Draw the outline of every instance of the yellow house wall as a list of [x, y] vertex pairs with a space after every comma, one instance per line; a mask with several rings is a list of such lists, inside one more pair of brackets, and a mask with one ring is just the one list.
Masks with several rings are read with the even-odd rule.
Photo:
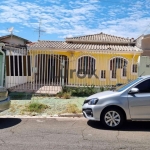
[[[130, 53], [126, 54], [120, 53], [115, 53], [97, 52], [81, 52], [75, 51], [77, 52], [63, 51], [53, 51], [47, 50], [49, 51], [41, 50], [33, 50], [35, 51], [30, 51], [29, 55], [32, 55], [32, 67], [34, 67], [34, 59], [37, 54], [60, 55], [64, 55], [68, 57], [69, 59], [68, 84], [71, 85], [81, 85], [79, 86], [86, 85], [97, 85], [95, 86], [104, 85], [114, 85], [117, 83], [125, 83], [129, 81], [127, 80], [132, 80], [136, 78], [137, 78], [137, 74], [132, 73], [132, 62], [133, 64], [135, 63], [136, 65], [139, 55], [141, 54], [136, 54]], [[87, 75], [85, 78], [80, 78], [78, 77], [76, 72], [73, 73], [73, 77], [71, 77], [71, 70], [77, 70], [78, 58], [82, 56], [91, 56], [95, 58], [96, 60], [96, 70], [95, 74], [99, 77], [97, 79], [94, 75], [90, 78], [89, 79]], [[110, 75], [109, 64], [110, 59], [114, 58], [112, 57], [122, 57], [126, 59], [127, 59], [128, 63], [127, 68], [127, 77], [125, 77], [125, 78], [121, 76], [121, 69], [117, 69], [117, 78], [115, 79], [111, 79]], [[106, 79], [100, 79], [100, 71], [102, 70], [106, 70]], [[32, 78], [29, 80], [34, 81], [34, 74], [32, 74]]]
[[[98, 78], [97, 78], [94, 76], [93, 76], [90, 78], [88, 78], [88, 76], [82, 79], [77, 77], [77, 75], [75, 72], [73, 78], [69, 78], [69, 82], [70, 84], [89, 85], [113, 85], [117, 83], [125, 83], [129, 80], [133, 80], [133, 79], [137, 78], [137, 74], [135, 74], [131, 73], [132, 69], [132, 61], [133, 59], [133, 63], [137, 63], [137, 60], [139, 55], [134, 56], [134, 54], [116, 54], [98, 53], [92, 53], [88, 55], [91, 56], [95, 58], [96, 60], [96, 68], [95, 66], [96, 71], [95, 74], [96, 74]], [[111, 76], [109, 68], [109, 63], [110, 59], [118, 56], [122, 57], [126, 59], [127, 59], [128, 63], [127, 70], [127, 76], [126, 78], [121, 76], [121, 69], [117, 69], [117, 78], [115, 79], [111, 79]], [[77, 63], [78, 59], [76, 59], [76, 61], [75, 62], [71, 61], [69, 65], [69, 68], [72, 69], [76, 68], [77, 70]], [[106, 70], [106, 79], [100, 79], [100, 71], [102, 70]], [[75, 58], [78, 58], [80, 57], [80, 55], [79, 53], [75, 53]], [[83, 56], [86, 55], [88, 54], [83, 54]]]

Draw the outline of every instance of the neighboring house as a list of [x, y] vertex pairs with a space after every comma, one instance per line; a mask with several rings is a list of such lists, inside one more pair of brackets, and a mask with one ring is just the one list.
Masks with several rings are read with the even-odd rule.
[[150, 75], [150, 34], [146, 35], [143, 35], [139, 38], [138, 38], [137, 42], [138, 40], [138, 44], [139, 48], [140, 48], [144, 51], [143, 52], [139, 58], [138, 61], [138, 73], [139, 77], [141, 75]]
[[53, 85], [60, 86], [64, 85], [73, 86], [80, 86], [93, 85], [97, 86], [110, 85], [115, 85], [118, 83], [125, 83], [138, 77], [137, 71], [137, 67], [138, 59], [142, 52], [142, 50], [136, 46], [136, 42], [133, 38], [131, 39], [114, 36], [102, 33], [97, 34], [68, 38], [64, 41], [39, 41], [35, 43], [29, 44], [28, 48], [29, 54], [32, 58], [32, 62], [31, 67], [32, 67], [31, 78], [31, 84], [32, 82], [35, 89], [39, 85], [48, 86]]
[[1, 36], [0, 38], [0, 42], [3, 43], [5, 43], [7, 46], [7, 44], [13, 46], [14, 44], [14, 46], [19, 48], [26, 47], [26, 43], [27, 44], [32, 42], [28, 40], [18, 36], [12, 34], [12, 35]]
[[141, 42], [141, 47], [143, 51], [142, 56], [150, 56], [150, 34], [146, 35], [144, 35]]
[[[23, 74], [22, 75], [23, 69], [25, 73], [26, 71], [26, 65], [23, 65], [22, 61], [26, 61], [27, 53], [27, 49], [26, 44], [31, 43], [30, 41], [15, 35], [8, 35], [0, 37], [0, 43], [4, 43], [6, 45], [2, 47], [2, 52], [0, 52], [0, 56], [2, 54], [3, 51], [3, 57], [5, 54], [5, 71], [3, 72], [7, 73], [5, 75], [4, 81], [2, 84], [7, 88], [13, 87], [17, 85], [22, 84], [27, 82], [27, 80]], [[2, 64], [0, 62], [0, 68], [2, 68]], [[1, 57], [0, 57], [0, 61], [1, 61]], [[0, 76], [2, 76], [1, 74]]]

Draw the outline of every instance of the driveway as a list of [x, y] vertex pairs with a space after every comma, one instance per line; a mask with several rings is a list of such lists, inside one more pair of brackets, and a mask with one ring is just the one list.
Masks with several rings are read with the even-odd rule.
[[38, 119], [29, 119], [5, 118], [7, 119], [0, 118], [0, 150], [59, 150], [114, 150], [118, 149], [123, 150], [133, 150], [133, 149], [137, 150], [150, 149], [150, 122], [130, 122], [126, 123], [122, 129], [118, 131], [118, 130], [112, 131], [114, 130], [107, 130], [102, 127], [99, 122], [88, 121], [83, 118], [60, 118]]

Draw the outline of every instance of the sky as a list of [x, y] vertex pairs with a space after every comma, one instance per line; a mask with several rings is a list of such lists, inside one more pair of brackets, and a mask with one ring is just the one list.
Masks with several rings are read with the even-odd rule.
[[9, 28], [14, 27], [13, 34], [29, 40], [34, 42], [38, 40], [38, 32], [40, 21], [42, 22], [40, 26], [42, 30], [40, 40], [47, 40], [60, 41], [65, 40], [66, 37], [83, 36], [83, 35], [96, 34], [103, 32], [104, 33], [127, 38], [137, 38], [143, 34], [150, 34], [150, 0], [33, 0], [1, 0], [0, 11], [0, 36], [11, 34], [8, 31]]

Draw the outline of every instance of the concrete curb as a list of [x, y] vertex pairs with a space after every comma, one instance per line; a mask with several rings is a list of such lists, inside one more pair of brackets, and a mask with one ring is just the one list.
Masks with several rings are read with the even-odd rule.
[[66, 114], [61, 114], [58, 116], [63, 117], [83, 117], [83, 114], [81, 113], [76, 114], [68, 113], [64, 113]]
[[52, 115], [54, 116], [46, 115], [37, 116], [23, 115], [8, 115], [0, 116], [0, 118], [84, 118], [82, 114], [62, 114], [60, 115]]

